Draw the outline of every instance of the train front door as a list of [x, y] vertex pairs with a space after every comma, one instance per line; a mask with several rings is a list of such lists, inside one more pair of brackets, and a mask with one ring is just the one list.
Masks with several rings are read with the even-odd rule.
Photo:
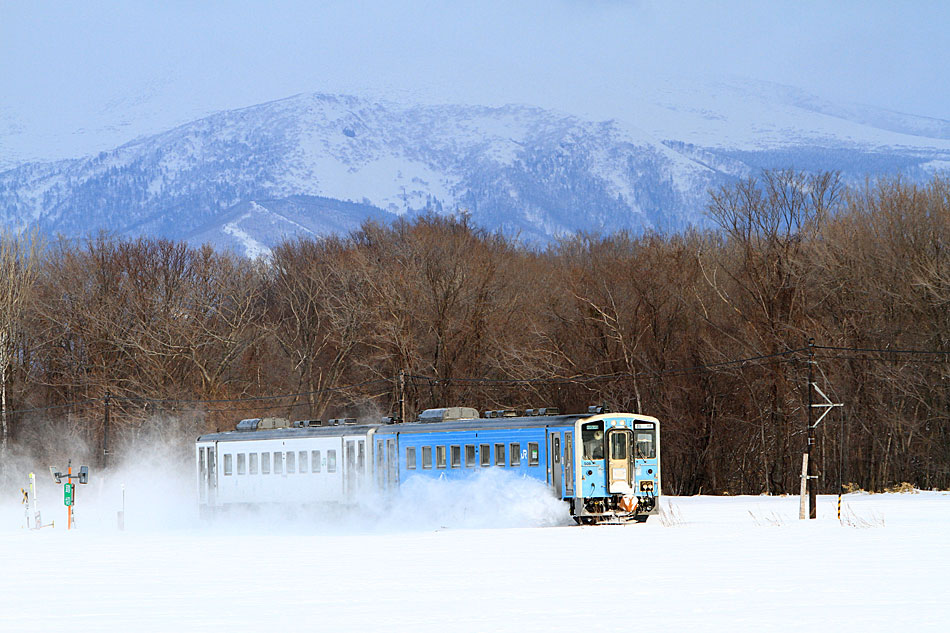
[[558, 499], [562, 498], [563, 462], [562, 464], [561, 441], [561, 436], [560, 432], [550, 433], [549, 456], [549, 463], [551, 464], [552, 476], [552, 481], [555, 494]]
[[633, 484], [634, 465], [632, 457], [633, 439], [632, 430], [615, 428], [608, 431], [608, 491], [612, 494], [619, 494], [630, 495], [634, 493]]

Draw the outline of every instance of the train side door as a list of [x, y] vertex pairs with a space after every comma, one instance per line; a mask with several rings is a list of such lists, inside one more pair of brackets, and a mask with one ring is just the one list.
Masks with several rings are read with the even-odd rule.
[[628, 429], [615, 428], [608, 431], [608, 492], [612, 494], [623, 494], [628, 495], [633, 494], [633, 462], [632, 458], [633, 438], [632, 432]]
[[561, 436], [560, 432], [550, 433], [549, 458], [549, 463], [551, 464], [553, 485], [555, 494], [559, 500], [562, 496], [562, 489], [563, 467], [561, 455]]
[[570, 432], [565, 432], [564, 441], [564, 451], [563, 464], [565, 475], [564, 479], [565, 483], [565, 491], [568, 496], [574, 496], [574, 463], [573, 440], [573, 434]]
[[345, 479], [346, 485], [345, 494], [350, 495], [355, 493], [357, 486], [358, 471], [357, 466], [357, 461], [356, 440], [347, 440], [345, 443], [345, 464], [346, 472]]
[[216, 445], [207, 448], [208, 456], [208, 483], [209, 487], [208, 498], [208, 502], [211, 506], [216, 504], [217, 474], [216, 449]]
[[385, 439], [376, 439], [375, 462], [375, 474], [378, 488], [381, 490], [385, 490], [387, 480], [385, 476], [386, 465], [385, 454]]
[[216, 498], [216, 485], [217, 481], [216, 474], [215, 446], [200, 447], [198, 451], [199, 481], [199, 503], [214, 506]]
[[398, 458], [395, 439], [389, 437], [386, 441], [387, 469], [387, 488], [394, 489], [398, 483]]

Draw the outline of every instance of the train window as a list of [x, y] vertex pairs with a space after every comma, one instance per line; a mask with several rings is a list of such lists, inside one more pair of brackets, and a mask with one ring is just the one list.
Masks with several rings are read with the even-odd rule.
[[246, 474], [246, 455], [243, 453], [239, 453], [237, 456], [237, 474], [242, 475]]
[[461, 464], [461, 447], [458, 445], [454, 445], [450, 447], [450, 462], [451, 468], [460, 468]]
[[504, 467], [506, 465], [505, 452], [505, 444], [494, 444], [495, 458], [495, 465]]
[[249, 474], [254, 475], [258, 474], [258, 459], [259, 457], [257, 453], [249, 453]]
[[465, 468], [474, 468], [476, 465], [476, 445], [465, 445]]
[[610, 459], [615, 460], [623, 460], [627, 458], [627, 432], [615, 432], [610, 435]]
[[288, 451], [286, 454], [286, 472], [289, 474], [293, 474], [296, 472], [296, 468], [295, 451]]
[[515, 467], [520, 466], [521, 461], [520, 447], [520, 443], [510, 443], [510, 466]]
[[597, 460], [604, 459], [603, 422], [595, 422], [582, 425], [583, 458], [587, 460]]
[[336, 450], [327, 450], [327, 473], [335, 473], [337, 464], [336, 463]]
[[268, 452], [262, 452], [261, 455], [261, 473], [265, 475], [270, 473], [270, 460], [271, 454]]
[[318, 450], [312, 450], [311, 453], [311, 463], [312, 473], [321, 473], [321, 452]]
[[535, 442], [530, 442], [528, 445], [528, 466], [539, 466], [539, 443]]
[[232, 454], [224, 454], [224, 475], [228, 476], [232, 475]]
[[406, 469], [416, 469], [416, 447], [406, 447]]
[[273, 452], [273, 474], [283, 474], [283, 457], [282, 452]]
[[365, 469], [365, 443], [363, 440], [359, 440], [357, 446], [358, 450], [357, 465], [359, 472], [363, 472]]
[[483, 467], [491, 467], [491, 446], [488, 444], [481, 444], [479, 448], [480, 454], [480, 465]]
[[299, 451], [298, 462], [299, 467], [298, 472], [304, 474], [308, 472], [308, 455], [307, 451]]
[[442, 469], [446, 468], [446, 455], [445, 446], [436, 446], [436, 467]]
[[432, 446], [422, 446], [422, 469], [432, 469]]
[[648, 431], [636, 430], [636, 457], [647, 459], [651, 459], [655, 457], [655, 450], [654, 431]]

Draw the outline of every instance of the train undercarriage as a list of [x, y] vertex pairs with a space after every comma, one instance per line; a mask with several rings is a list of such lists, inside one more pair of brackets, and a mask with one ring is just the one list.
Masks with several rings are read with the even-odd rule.
[[592, 498], [574, 499], [570, 501], [571, 513], [576, 523], [580, 525], [638, 523], [644, 523], [651, 514], [655, 514], [657, 509], [656, 498], [652, 496], [633, 497], [622, 495], [614, 495], [604, 498]]

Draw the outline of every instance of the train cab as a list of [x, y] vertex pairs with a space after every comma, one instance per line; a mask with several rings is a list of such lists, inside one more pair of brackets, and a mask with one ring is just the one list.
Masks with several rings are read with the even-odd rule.
[[613, 520], [624, 521], [634, 520], [641, 522], [658, 511], [657, 499], [660, 489], [659, 446], [659, 421], [653, 417], [630, 414], [611, 414], [607, 413], [580, 420], [576, 423], [575, 435], [581, 439], [577, 461], [577, 486], [572, 510], [579, 523], [593, 523]]

